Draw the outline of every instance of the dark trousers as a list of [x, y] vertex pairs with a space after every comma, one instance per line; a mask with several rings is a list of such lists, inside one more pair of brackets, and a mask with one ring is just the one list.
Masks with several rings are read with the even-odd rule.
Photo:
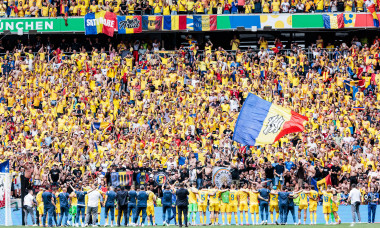
[[369, 204], [368, 207], [368, 223], [374, 223], [375, 219], [377, 205], [375, 204]]
[[[128, 213], [126, 214], [133, 216], [130, 218], [132, 218], [132, 222], [133, 222], [136, 215], [136, 204], [128, 204]], [[131, 214], [132, 211], [132, 215]]]
[[288, 206], [287, 213], [286, 214], [286, 218], [288, 216], [289, 212], [292, 214], [293, 221], [295, 224], [296, 220], [295, 211], [294, 205], [290, 205], [292, 206]]
[[260, 216], [262, 221], [267, 221], [269, 216], [268, 207], [268, 203], [266, 202], [264, 202], [260, 204]]
[[280, 220], [282, 224], [286, 224], [287, 222], [287, 217], [288, 213], [287, 215], [288, 205], [286, 204], [280, 204], [279, 207]]
[[[171, 205], [164, 205], [162, 206], [163, 212], [163, 222], [166, 222], [168, 224], [170, 223], [171, 213]], [[168, 211], [168, 215], [166, 217], [166, 215]]]
[[105, 208], [105, 219], [109, 218], [108, 217], [108, 212], [110, 212], [110, 219], [113, 223], [114, 219], [114, 211], [115, 207], [114, 209], [114, 204], [111, 204], [107, 205], [106, 203]]
[[142, 220], [141, 224], [144, 224], [145, 223], [146, 215], [147, 217], [146, 211], [146, 207], [139, 207], [138, 205], [134, 219], [134, 223], [137, 224], [138, 216], [140, 213], [141, 211], [142, 213]]
[[118, 211], [117, 225], [120, 226], [121, 218], [123, 214], [124, 216], [124, 226], [127, 226], [128, 222], [129, 213], [128, 212], [128, 207], [127, 205], [123, 206], [120, 206], [119, 204]]
[[178, 221], [180, 228], [182, 225], [182, 213], [184, 217], [185, 226], [188, 226], [187, 221], [188, 223], [188, 217], [187, 219], [188, 211], [188, 206], [186, 205], [179, 205], [178, 207], [177, 205], [178, 213]]

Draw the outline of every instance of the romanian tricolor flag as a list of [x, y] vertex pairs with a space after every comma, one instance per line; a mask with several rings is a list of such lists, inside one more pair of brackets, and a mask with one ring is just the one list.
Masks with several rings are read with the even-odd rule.
[[185, 15], [174, 15], [170, 16], [163, 16], [163, 30], [186, 30], [187, 16]]
[[94, 122], [91, 126], [91, 132], [94, 132], [95, 128], [97, 130], [103, 130], [107, 128], [111, 125], [111, 123], [105, 122]]
[[215, 15], [201, 15], [203, 16], [194, 15], [193, 18], [194, 27], [194, 31], [213, 31], [217, 29], [217, 16]]
[[321, 187], [321, 185], [323, 189], [327, 189], [327, 186], [332, 185], [331, 177], [330, 174], [328, 175], [324, 178], [318, 181], [317, 182], [317, 186], [320, 191]]
[[344, 17], [343, 13], [336, 15], [324, 14], [323, 17], [324, 27], [327, 29], [333, 29], [344, 28]]
[[367, 7], [368, 11], [372, 14], [373, 19], [373, 23], [375, 27], [379, 27], [379, 21], [378, 17], [376, 13], [375, 4], [371, 4], [371, 5]]
[[142, 29], [145, 30], [161, 30], [162, 28], [162, 16], [142, 16]]
[[142, 31], [142, 17], [140, 16], [117, 16], [118, 26], [118, 34], [122, 34], [141, 33]]
[[253, 146], [268, 144], [271, 144], [275, 142], [285, 135], [296, 132], [300, 132], [304, 130], [304, 122], [308, 120], [308, 118], [288, 109], [271, 103], [262, 99], [255, 95], [250, 93], [245, 101], [238, 117], [234, 130], [233, 140], [244, 145]]
[[116, 14], [112, 13], [113, 12], [99, 11], [101, 12], [94, 13], [90, 13], [86, 14], [84, 18], [85, 22], [85, 34], [88, 35], [95, 35], [101, 33], [105, 34], [109, 36], [113, 37], [114, 31], [118, 29], [117, 23], [117, 19]]

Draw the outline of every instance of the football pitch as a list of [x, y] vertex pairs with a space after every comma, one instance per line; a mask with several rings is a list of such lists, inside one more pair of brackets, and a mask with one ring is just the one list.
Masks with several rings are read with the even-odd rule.
[[[288, 228], [313, 228], [311, 227], [318, 228], [326, 227], [353, 228], [351, 227], [358, 228], [377, 228], [379, 227], [379, 223], [370, 224], [366, 223], [357, 223], [353, 226], [351, 226], [351, 223], [341, 223], [343, 224], [335, 225], [331, 224], [327, 225], [323, 224], [311, 225], [307, 224], [305, 225], [296, 225], [292, 224], [284, 225]], [[214, 226], [212, 227], [219, 228], [239, 228], [237, 227], [252, 228], [256, 227], [270, 228], [281, 227], [281, 225], [245, 225], [241, 226], [233, 225], [228, 226], [226, 225], [222, 225], [218, 226]], [[26, 226], [10, 226], [13, 228], [23, 228]], [[167, 227], [179, 227], [177, 226], [171, 225]], [[145, 225], [144, 227], [152, 227], [154, 226], [149, 226]], [[159, 228], [162, 225], [158, 225]], [[5, 226], [0, 226], [1, 227], [7, 227]], [[103, 226], [97, 226], [100, 227], [105, 227]], [[196, 226], [199, 227], [203, 227], [201, 226]], [[91, 227], [93, 226], [88, 226]], [[111, 226], [106, 226], [109, 227]]]

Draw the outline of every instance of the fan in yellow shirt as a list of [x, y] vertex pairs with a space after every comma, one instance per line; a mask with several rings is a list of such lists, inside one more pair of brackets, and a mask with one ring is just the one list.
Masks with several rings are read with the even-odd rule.
[[243, 225], [244, 223], [244, 216], [246, 221], [247, 226], [249, 224], [248, 217], [248, 197], [249, 193], [248, 186], [247, 184], [244, 184], [242, 190], [241, 188], [238, 192], [238, 198], [240, 217], [240, 224]]

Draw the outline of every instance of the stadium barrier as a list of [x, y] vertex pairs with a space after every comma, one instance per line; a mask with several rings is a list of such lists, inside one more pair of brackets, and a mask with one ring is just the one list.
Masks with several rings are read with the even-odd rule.
[[[351, 206], [340, 206], [338, 213], [343, 223], [351, 223], [352, 221], [351, 210]], [[360, 205], [361, 221], [367, 224], [368, 220], [368, 205]], [[12, 213], [13, 225], [21, 225], [21, 210], [17, 211], [13, 211]], [[157, 224], [162, 225], [162, 207], [155, 207], [155, 220]], [[322, 212], [322, 206], [318, 206], [317, 211], [317, 224], [325, 224], [324, 216]], [[100, 225], [105, 223], [104, 218], [104, 208], [102, 208]], [[378, 209], [376, 213], [376, 218], [375, 222], [380, 222], [379, 213], [380, 213]], [[289, 212], [288, 219], [288, 224], [294, 223], [290, 213]], [[307, 219], [306, 223], [310, 224], [309, 211], [307, 213]], [[210, 214], [207, 210], [207, 223], [209, 223]], [[298, 222], [297, 213], [298, 207], [295, 208], [296, 216], [296, 222]], [[219, 223], [222, 224], [221, 216], [219, 214]], [[197, 213], [197, 224], [199, 224], [199, 216]], [[249, 215], [249, 223], [252, 224], [251, 217]], [[29, 216], [28, 224], [31, 224], [31, 219]], [[235, 224], [234, 219], [232, 219], [232, 224]], [[270, 217], [268, 221], [270, 223]], [[172, 225], [174, 222], [172, 219]], [[303, 219], [303, 213], [302, 216]], [[0, 212], [1, 214], [1, 209]]]
[[[322, 14], [265, 14], [219, 15], [180, 15], [158, 16], [118, 16], [118, 26], [122, 25], [123, 29], [119, 29], [123, 33], [133, 33], [151, 31], [160, 31], [164, 32], [181, 31], [220, 31], [231, 30], [246, 31], [269, 30], [288, 30], [323, 29], [327, 28], [323, 15], [328, 15], [333, 18], [338, 14]], [[21, 35], [32, 31], [35, 33], [85, 33], [85, 17], [68, 17], [66, 22], [63, 17], [51, 18], [46, 18], [41, 17], [37, 18], [6, 18], [0, 20], [0, 33], [6, 34], [8, 33]], [[374, 25], [372, 15], [368, 13], [344, 13], [342, 22], [338, 29], [353, 29], [358, 28], [377, 29]], [[141, 25], [142, 30], [130, 29], [125, 30], [125, 25], [128, 28], [134, 28]], [[138, 17], [140, 24], [136, 25], [137, 20], [131, 20]]]

